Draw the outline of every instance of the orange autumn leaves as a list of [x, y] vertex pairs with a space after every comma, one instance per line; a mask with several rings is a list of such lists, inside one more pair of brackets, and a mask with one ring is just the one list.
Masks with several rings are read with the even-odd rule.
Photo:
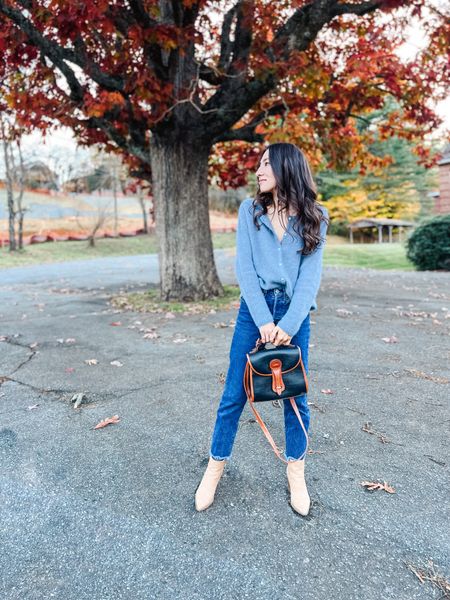
[[89, 93], [85, 95], [85, 110], [87, 115], [91, 117], [101, 117], [108, 111], [116, 107], [121, 108], [124, 106], [125, 102], [123, 95], [118, 92], [109, 92], [105, 90], [101, 90], [96, 98], [92, 97]]
[[[381, 160], [367, 148], [374, 135], [370, 127], [359, 127], [369, 112], [381, 109], [385, 98], [392, 95], [402, 106], [377, 123], [381, 138], [395, 134], [418, 142], [417, 151], [421, 161], [430, 161], [423, 138], [441, 122], [430, 108], [429, 97], [437, 102], [446, 90], [447, 23], [437, 12], [417, 9], [432, 4], [431, 0], [415, 0], [409, 3], [393, 0], [380, 1], [378, 12], [391, 11], [389, 22], [359, 18], [336, 18], [325, 24], [317, 37], [300, 52], [283, 34], [290, 14], [307, 2], [263, 2], [239, 3], [240, 26], [248, 28], [249, 35], [236, 36], [234, 65], [219, 59], [226, 39], [220, 40], [227, 7], [218, 7], [212, 12], [209, 3], [181, 0], [172, 4], [182, 13], [194, 6], [199, 18], [182, 26], [163, 17], [158, 2], [142, 2], [138, 18], [120, 2], [72, 2], [39, 0], [29, 4], [20, 19], [4, 7], [0, 9], [0, 80], [4, 81], [3, 107], [15, 112], [22, 126], [46, 129], [53, 123], [74, 128], [80, 142], [87, 145], [100, 143], [114, 152], [118, 143], [129, 167], [151, 177], [147, 148], [151, 129], [167, 120], [167, 133], [171, 133], [170, 115], [177, 112], [181, 103], [192, 106], [192, 117], [180, 119], [180, 139], [193, 134], [210, 112], [243, 114], [238, 122], [229, 124], [230, 141], [216, 142], [210, 165], [210, 179], [218, 178], [223, 188], [244, 186], [258, 158], [261, 142], [290, 141], [304, 148], [315, 170], [324, 163], [331, 167], [358, 166], [369, 170]], [[258, 84], [273, 77], [277, 84], [245, 110], [233, 111], [226, 85], [238, 74], [246, 83]], [[396, 53], [411, 20], [421, 17], [427, 44], [410, 62], [401, 61]], [[235, 129], [245, 128], [250, 124], [262, 138], [236, 134]], [[56, 65], [66, 65], [70, 94], [61, 83], [61, 75]], [[208, 107], [216, 91], [220, 91], [216, 106]], [[42, 52], [39, 46], [41, 37], [47, 41]], [[30, 27], [35, 27], [39, 35], [30, 36]], [[50, 47], [54, 63], [45, 55]], [[402, 11], [392, 10], [400, 5], [405, 5]], [[153, 57], [162, 55], [162, 64]], [[243, 153], [240, 143], [249, 148]], [[74, 63], [79, 69], [70, 71]], [[288, 54], [287, 46], [294, 46]]]
[[391, 494], [395, 493], [395, 489], [384, 481], [385, 482], [376, 482], [364, 481], [360, 483], [360, 484], [368, 490], [371, 491], [381, 490]]
[[113, 416], [102, 420], [92, 429], [98, 429], [106, 427], [107, 425], [119, 423], [120, 421], [118, 414]]

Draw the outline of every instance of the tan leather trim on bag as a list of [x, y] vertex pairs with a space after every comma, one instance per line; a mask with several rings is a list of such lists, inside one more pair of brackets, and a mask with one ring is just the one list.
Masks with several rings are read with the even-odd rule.
[[283, 380], [281, 367], [283, 362], [279, 359], [272, 359], [269, 364], [272, 374], [272, 390], [280, 396], [285, 389], [285, 385]]
[[305, 393], [309, 392], [308, 391], [309, 384], [303, 361], [301, 361], [302, 372], [303, 372], [305, 383], [306, 390]]
[[[276, 445], [274, 441], [263, 420], [256, 409], [253, 401], [248, 402], [255, 416], [257, 421], [270, 444], [274, 452], [281, 461], [288, 464], [288, 461], [281, 456], [281, 451]], [[299, 421], [306, 438], [306, 446], [304, 452], [298, 460], [300, 460], [304, 458], [307, 452], [309, 444], [309, 440], [307, 432], [302, 420], [300, 413], [293, 397], [291, 397], [290, 400], [293, 409]]]
[[[249, 364], [252, 371], [257, 374], [262, 376], [266, 376], [270, 377], [273, 375], [270, 373], [262, 373], [256, 370], [253, 366], [249, 360]], [[291, 371], [296, 368], [297, 368], [301, 360], [301, 354], [299, 350], [299, 359], [297, 363], [292, 367], [289, 369], [283, 370], [282, 373], [286, 373]]]

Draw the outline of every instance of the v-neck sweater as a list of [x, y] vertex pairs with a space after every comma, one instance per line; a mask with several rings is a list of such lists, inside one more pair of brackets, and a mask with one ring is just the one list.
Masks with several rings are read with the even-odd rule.
[[[287, 311], [277, 324], [283, 330], [292, 337], [296, 334], [310, 310], [317, 310], [317, 295], [321, 281], [323, 252], [326, 238], [327, 224], [323, 219], [320, 225], [321, 241], [312, 253], [304, 255], [299, 252], [304, 246], [304, 239], [292, 228], [298, 217], [288, 216], [287, 230], [280, 241], [267, 214], [260, 215], [257, 220], [261, 226], [257, 228], [253, 221], [253, 198], [246, 198], [239, 207], [236, 237], [236, 249], [235, 270], [241, 294], [257, 327], [273, 322], [273, 316], [267, 305], [263, 290], [275, 288], [284, 288], [290, 303]], [[324, 215], [328, 218], [328, 211], [324, 206], [318, 205]], [[299, 224], [300, 235], [303, 227]]]

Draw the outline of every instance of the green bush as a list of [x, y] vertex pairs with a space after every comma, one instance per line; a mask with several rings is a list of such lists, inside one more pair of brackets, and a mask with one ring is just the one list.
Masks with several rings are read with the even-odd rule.
[[327, 234], [341, 236], [346, 237], [348, 240], [349, 234], [348, 221], [341, 221], [336, 219], [330, 220], [328, 229]]
[[415, 265], [418, 270], [450, 270], [450, 214], [446, 215], [441, 215], [428, 219], [416, 228], [407, 239], [407, 257]]

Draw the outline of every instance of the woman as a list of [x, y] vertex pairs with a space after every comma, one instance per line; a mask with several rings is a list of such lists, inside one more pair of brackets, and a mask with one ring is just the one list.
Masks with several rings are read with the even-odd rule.
[[[236, 243], [236, 273], [241, 293], [240, 304], [229, 355], [230, 363], [213, 433], [208, 466], [195, 494], [195, 507], [200, 512], [213, 504], [215, 492], [226, 462], [230, 458], [240, 416], [247, 400], [243, 384], [246, 355], [255, 345], [257, 339], [278, 345], [291, 343], [300, 346], [305, 369], [308, 374], [308, 351], [310, 328], [309, 311], [317, 309], [316, 296], [320, 285], [323, 253], [328, 222], [328, 211], [316, 202], [316, 189], [308, 162], [300, 149], [291, 143], [276, 143], [268, 146], [261, 156], [256, 174], [259, 186], [255, 200], [245, 199], [239, 209]], [[298, 514], [307, 515], [310, 507], [310, 499], [304, 477], [304, 455], [306, 451], [307, 440], [289, 400], [284, 400], [284, 412], [287, 470], [291, 506]], [[307, 432], [309, 424], [309, 411], [306, 394], [294, 398]]]

